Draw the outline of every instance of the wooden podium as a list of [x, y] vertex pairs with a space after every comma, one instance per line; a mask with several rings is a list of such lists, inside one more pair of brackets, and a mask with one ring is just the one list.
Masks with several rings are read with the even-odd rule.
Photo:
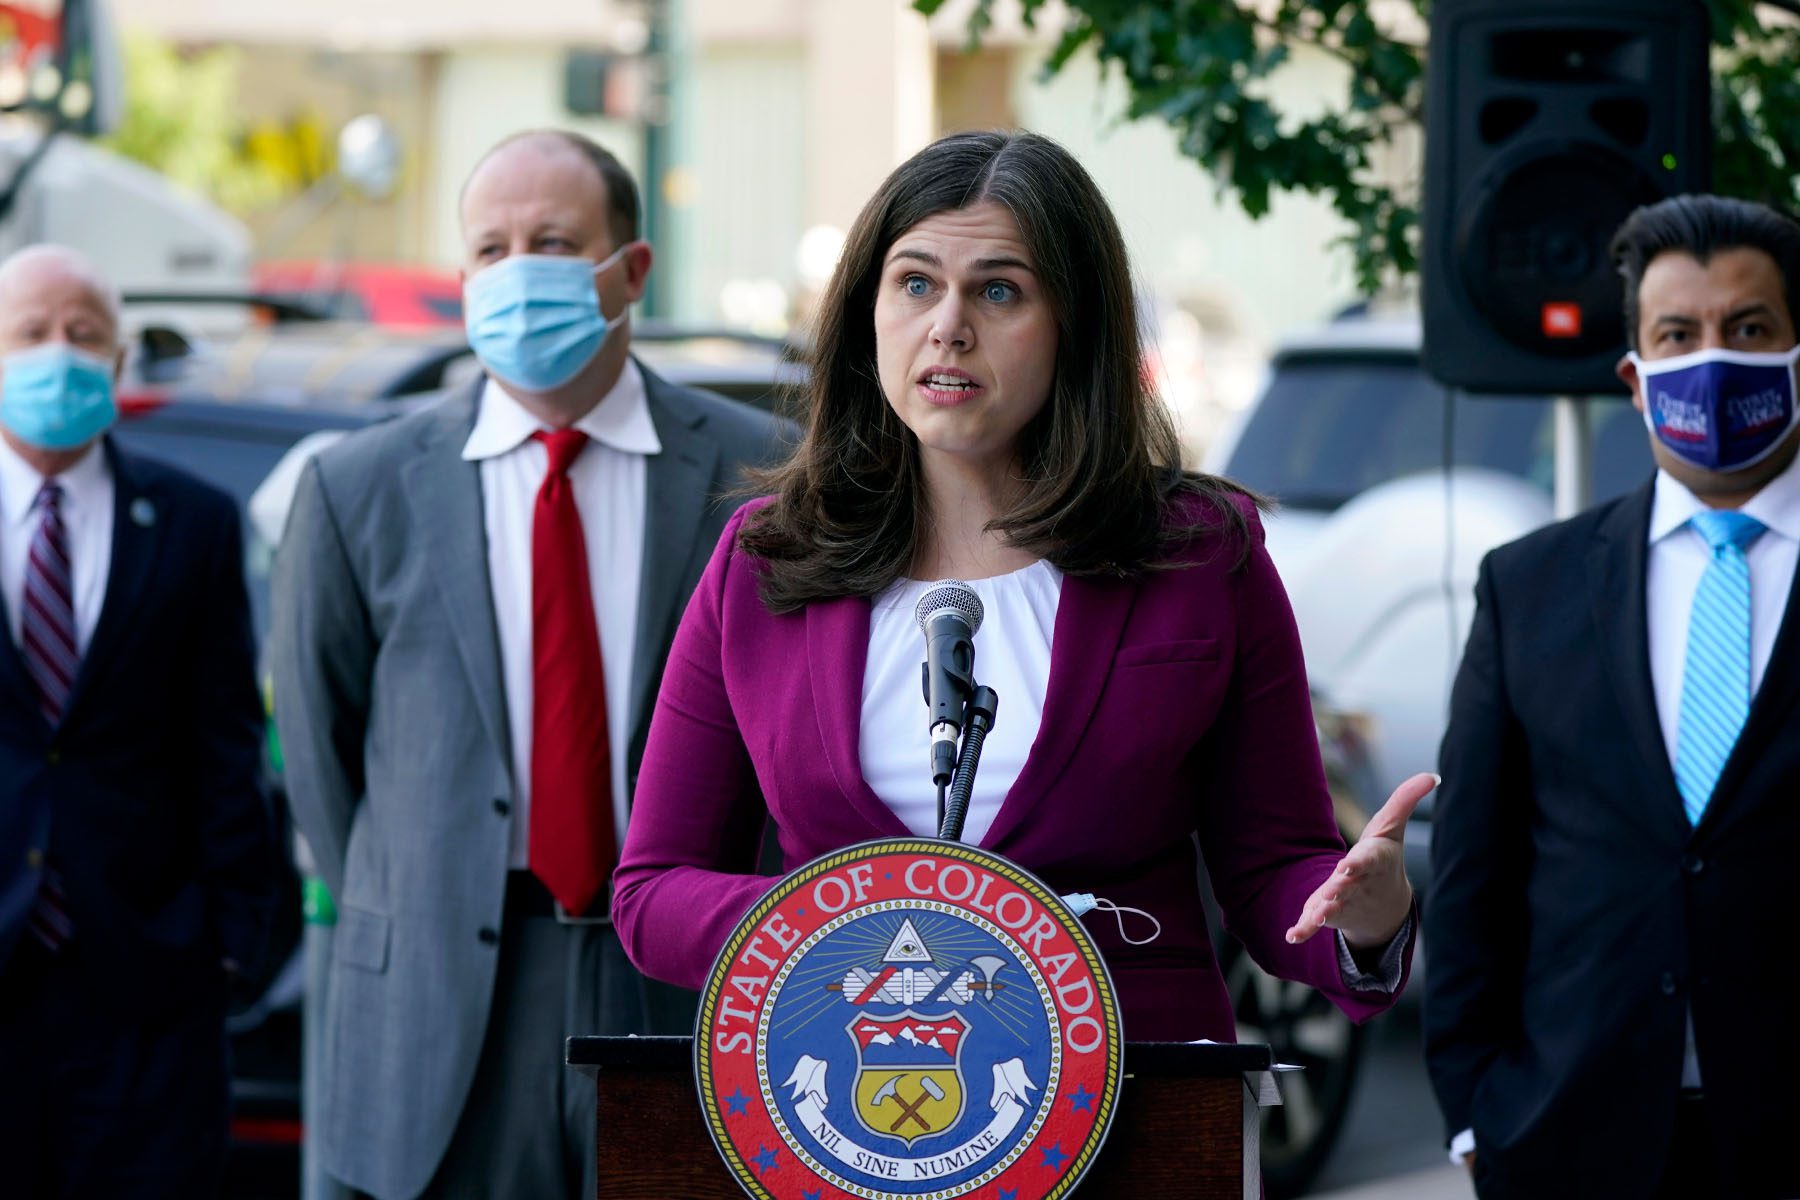
[[[1171, 1043], [1127, 1043], [1124, 1056], [1124, 1081], [1112, 1128], [1097, 1162], [1075, 1194], [1082, 1200], [1154, 1196], [1162, 1200], [1257, 1200], [1261, 1193], [1258, 1139], [1259, 1104], [1277, 1102], [1270, 1079], [1271, 1057], [1268, 1046]], [[740, 1200], [746, 1194], [726, 1168], [709, 1137], [695, 1091], [691, 1039], [684, 1037], [573, 1037], [567, 1041], [567, 1064], [597, 1079], [598, 1196], [604, 1200]]]

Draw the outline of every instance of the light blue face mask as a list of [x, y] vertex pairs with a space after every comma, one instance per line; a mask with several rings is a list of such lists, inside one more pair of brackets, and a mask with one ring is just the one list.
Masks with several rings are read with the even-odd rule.
[[23, 442], [48, 450], [78, 449], [106, 431], [116, 419], [112, 360], [54, 341], [14, 353], [0, 360], [0, 422]]
[[549, 255], [512, 255], [489, 265], [467, 279], [464, 288], [465, 323], [472, 350], [487, 370], [502, 381], [530, 392], [548, 392], [569, 383], [593, 360], [612, 333], [628, 324], [628, 308], [611, 320], [601, 313], [594, 278], [619, 260], [626, 246], [596, 264], [586, 258]]

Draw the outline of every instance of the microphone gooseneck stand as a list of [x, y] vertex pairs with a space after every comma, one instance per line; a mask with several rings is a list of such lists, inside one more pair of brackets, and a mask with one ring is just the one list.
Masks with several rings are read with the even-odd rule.
[[[947, 835], [947, 790], [954, 793], [963, 774], [972, 699], [981, 690], [974, 679], [974, 638], [982, 623], [985, 609], [979, 596], [967, 582], [947, 578], [931, 586], [914, 605], [914, 616], [926, 641], [926, 659], [921, 664], [921, 684], [930, 719], [932, 777], [937, 796], [936, 818], [939, 836], [959, 837], [963, 822], [959, 814], [953, 826], [955, 833]], [[971, 781], [962, 785], [962, 812], [966, 807]], [[987, 719], [991, 727], [993, 702], [987, 704]], [[975, 740], [977, 758], [980, 739]], [[966, 771], [972, 776], [973, 762]]]
[[940, 839], [960, 842], [985, 737], [992, 728], [997, 712], [997, 692], [984, 685], [977, 685], [967, 703], [963, 738], [947, 802], [940, 784]]

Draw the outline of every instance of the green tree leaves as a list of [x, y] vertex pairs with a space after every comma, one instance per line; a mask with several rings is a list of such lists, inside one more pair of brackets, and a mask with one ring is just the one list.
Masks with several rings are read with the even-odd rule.
[[[1391, 276], [1417, 271], [1419, 224], [1417, 183], [1391, 184], [1373, 170], [1374, 157], [1422, 120], [1427, 0], [1064, 0], [1067, 19], [1044, 64], [1045, 77], [1053, 76], [1078, 54], [1091, 50], [1105, 71], [1119, 74], [1128, 91], [1127, 117], [1160, 119], [1174, 129], [1181, 152], [1205, 167], [1253, 218], [1266, 215], [1276, 192], [1297, 191], [1325, 196], [1345, 222], [1359, 287], [1373, 293]], [[1800, 209], [1800, 20], [1754, 0], [1707, 0], [1713, 20], [1715, 190]], [[1270, 82], [1297, 45], [1320, 50], [1345, 64], [1349, 74], [1342, 102], [1325, 114], [1298, 120], [1280, 110]], [[995, 0], [977, 0], [968, 28], [973, 43], [991, 27]], [[1016, 0], [1032, 27], [1046, 14], [1046, 0]], [[915, 0], [915, 8], [930, 16], [945, 0]]]

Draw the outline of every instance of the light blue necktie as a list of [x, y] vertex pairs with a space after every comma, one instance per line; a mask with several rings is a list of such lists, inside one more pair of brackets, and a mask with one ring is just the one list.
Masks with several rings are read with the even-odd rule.
[[1678, 722], [1675, 775], [1690, 824], [1698, 824], [1747, 717], [1751, 699], [1751, 589], [1745, 549], [1766, 530], [1755, 518], [1733, 510], [1706, 510], [1689, 521], [1708, 543], [1713, 555], [1696, 589], [1690, 616]]

